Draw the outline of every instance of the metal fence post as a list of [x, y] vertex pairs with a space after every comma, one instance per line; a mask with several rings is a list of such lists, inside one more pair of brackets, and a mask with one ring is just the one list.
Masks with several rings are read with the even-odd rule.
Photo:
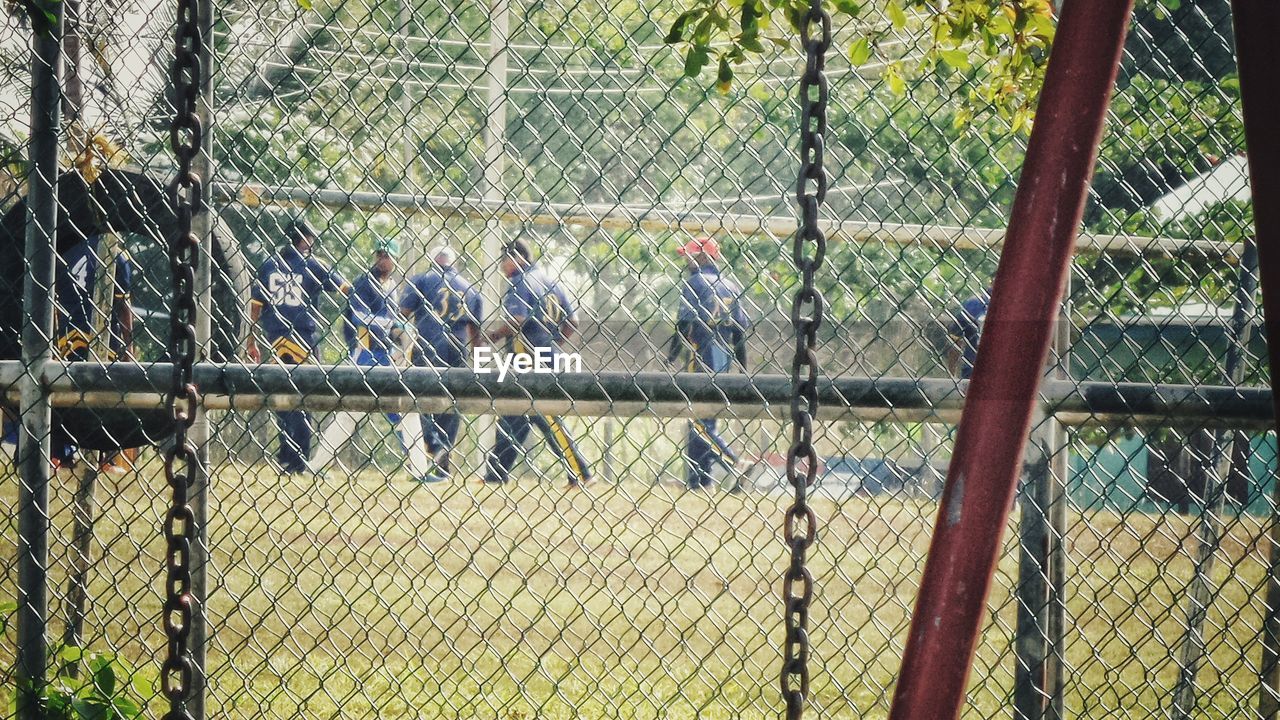
[[1046, 656], [1048, 651], [1047, 632], [1049, 533], [1047, 514], [1051, 480], [1049, 438], [1046, 432], [1048, 417], [1038, 410], [1033, 419], [1033, 435], [1028, 444], [1025, 466], [1025, 480], [1019, 493], [1021, 500], [1021, 518], [1019, 524], [1019, 565], [1016, 589], [1017, 611], [1015, 657], [1014, 720], [1042, 720], [1046, 705]]
[[[1173, 694], [1171, 715], [1174, 720], [1190, 720], [1196, 703], [1195, 692], [1196, 676], [1205, 650], [1204, 627], [1209, 606], [1215, 594], [1212, 576], [1222, 528], [1220, 513], [1225, 502], [1232, 457], [1231, 447], [1235, 433], [1225, 430], [1215, 430], [1212, 435], [1209, 457], [1202, 459], [1205, 476], [1193, 577], [1189, 585], [1186, 614], [1186, 627], [1179, 654], [1179, 678]], [[1256, 245], [1247, 240], [1238, 266], [1237, 300], [1230, 326], [1228, 351], [1225, 366], [1226, 381], [1229, 386], [1239, 386], [1243, 379], [1245, 351], [1251, 339], [1250, 319], [1255, 312], [1254, 297], [1257, 289], [1256, 270], [1257, 258]]]
[[[1017, 584], [1018, 616], [1015, 643], [1015, 676], [1014, 709], [1017, 720], [1037, 720], [1062, 717], [1062, 669], [1061, 654], [1064, 648], [1064, 606], [1062, 600], [1065, 554], [1063, 539], [1065, 520], [1064, 483], [1068, 470], [1066, 429], [1053, 416], [1037, 411], [1032, 420], [1033, 435], [1029, 444], [1021, 499], [1019, 572]], [[1052, 345], [1053, 356], [1049, 368], [1049, 377], [1065, 379], [1070, 339], [1070, 316], [1064, 299]], [[1070, 297], [1070, 277], [1063, 296]]]
[[[503, 200], [505, 186], [503, 178], [505, 166], [507, 133], [507, 89], [509, 14], [509, 0], [489, 0], [490, 19], [488, 55], [486, 64], [487, 90], [485, 109], [484, 148], [482, 175], [482, 198], [488, 203], [499, 203]], [[499, 264], [504, 242], [500, 219], [495, 214], [486, 216], [481, 255], [484, 259], [485, 266], [478, 269], [481, 275], [481, 291], [489, 318], [501, 318], [499, 307], [504, 290]], [[472, 467], [486, 468], [487, 447], [485, 439], [494, 435], [497, 425], [491, 415], [476, 417], [472, 425], [476, 444], [474, 452], [477, 461]]]
[[1132, 1], [1077, 0], [1064, 4], [999, 264], [976, 363], [912, 620], [890, 717], [896, 720], [946, 719], [959, 716], [1010, 503], [1014, 493], [1054, 323], [1060, 304], [1125, 38]]
[[[1064, 719], [1066, 599], [1065, 595], [1067, 518], [1066, 513], [1069, 500], [1068, 485], [1070, 477], [1070, 444], [1065, 425], [1051, 414], [1047, 419], [1046, 433], [1049, 440], [1049, 468], [1045, 509], [1047, 516], [1047, 549], [1048, 591], [1046, 615], [1047, 631], [1046, 664], [1045, 674], [1048, 705], [1047, 716], [1050, 720]], [[1071, 380], [1072, 315], [1071, 311], [1072, 277], [1069, 271], [1053, 346], [1055, 355], [1054, 374], [1058, 380]]]
[[54, 310], [52, 292], [54, 281], [57, 222], [61, 103], [59, 82], [62, 59], [62, 3], [50, 5], [56, 19], [49, 34], [35, 38], [32, 65], [31, 126], [28, 209], [25, 244], [27, 271], [23, 287], [23, 323], [21, 331], [21, 359], [25, 370], [20, 379], [20, 416], [17, 562], [18, 566], [16, 681], [16, 717], [20, 720], [43, 720], [41, 701], [48, 663], [48, 537], [50, 525], [48, 510], [52, 422], [50, 396], [42, 377], [45, 365], [53, 361]]

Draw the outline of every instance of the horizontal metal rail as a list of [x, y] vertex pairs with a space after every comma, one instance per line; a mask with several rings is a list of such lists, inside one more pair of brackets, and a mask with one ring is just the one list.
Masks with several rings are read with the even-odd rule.
[[[745, 419], [785, 417], [791, 398], [790, 378], [780, 375], [628, 373], [620, 372], [510, 375], [500, 382], [496, 374], [478, 374], [468, 369], [361, 367], [350, 365], [256, 365], [200, 363], [194, 374], [209, 410], [291, 409], [431, 412], [451, 408], [474, 414], [545, 414], [585, 416], [730, 417]], [[1040, 397], [1045, 411], [1067, 425], [1150, 426], [1175, 425], [1265, 430], [1274, 425], [1270, 391], [1263, 388], [1084, 382], [1045, 380]], [[947, 378], [825, 378], [820, 387], [823, 420], [956, 422], [963, 404], [966, 384]], [[52, 361], [33, 371], [52, 393], [55, 406], [159, 408], [172, 366], [164, 363], [67, 363]], [[0, 385], [12, 402], [20, 378], [29, 372], [19, 361], [0, 361]]]
[[[637, 206], [618, 203], [553, 203], [522, 201], [495, 201], [452, 196], [343, 190], [331, 188], [271, 187], [220, 182], [213, 185], [215, 199], [253, 207], [268, 206], [302, 207], [315, 205], [335, 209], [356, 208], [370, 210], [387, 207], [442, 216], [548, 225], [580, 225], [610, 229], [644, 229], [652, 231], [683, 231], [696, 234], [727, 232], [746, 235], [763, 234], [774, 237], [791, 237], [796, 231], [795, 217], [689, 210], [656, 206]], [[822, 223], [827, 234], [833, 240], [864, 243], [878, 242], [902, 245], [921, 245], [943, 249], [987, 249], [999, 247], [1004, 241], [1005, 229], [921, 225], [839, 220]], [[1171, 254], [1193, 250], [1234, 259], [1240, 252], [1239, 244], [1208, 240], [1080, 233], [1076, 252], [1135, 254], [1144, 253]]]

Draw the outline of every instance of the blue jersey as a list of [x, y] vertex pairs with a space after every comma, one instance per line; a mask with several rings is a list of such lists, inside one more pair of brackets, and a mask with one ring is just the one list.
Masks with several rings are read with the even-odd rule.
[[677, 315], [677, 328], [693, 351], [689, 371], [725, 372], [731, 368], [735, 349], [743, 339], [750, 323], [745, 310], [740, 286], [731, 279], [723, 277], [716, 267], [701, 267], [689, 274], [682, 286], [680, 308]]
[[315, 332], [321, 320], [318, 303], [321, 293], [340, 291], [347, 286], [338, 271], [326, 269], [318, 260], [301, 255], [294, 247], [290, 246], [264, 263], [261, 267], [252, 291], [252, 301], [263, 307], [261, 322], [270, 342], [288, 338], [298, 339], [309, 346], [314, 340]]
[[[58, 259], [55, 275], [55, 292], [57, 315], [57, 345], [62, 357], [70, 357], [87, 352], [90, 339], [96, 332], [98, 313], [94, 303], [95, 289], [101, 263], [97, 253], [101, 236], [91, 236], [67, 249]], [[114, 312], [116, 304], [129, 301], [134, 273], [133, 263], [125, 252], [116, 257], [110, 328], [110, 353], [117, 354], [124, 350], [122, 319]]]
[[393, 331], [400, 323], [395, 301], [396, 285], [390, 278], [381, 281], [371, 270], [356, 281], [348, 297], [348, 307], [344, 314], [343, 333], [349, 350], [353, 352], [363, 349], [389, 354], [395, 345], [391, 336]]
[[511, 337], [508, 347], [510, 352], [527, 353], [543, 348], [555, 350], [564, 338], [563, 325], [575, 317], [576, 309], [565, 291], [537, 267], [531, 265], [512, 277], [503, 301], [503, 309], [509, 319], [520, 328], [519, 332]]
[[451, 358], [460, 358], [467, 344], [469, 328], [479, 328], [482, 312], [482, 299], [480, 293], [453, 268], [445, 268], [418, 275], [410, 279], [401, 299], [400, 309], [412, 315], [417, 333], [418, 352], [428, 360], [449, 363]]
[[962, 355], [958, 374], [961, 379], [967, 379], [971, 377], [976, 358], [979, 341], [988, 310], [988, 299], [980, 296], [970, 298], [962, 303], [961, 307], [954, 315], [949, 330], [950, 338]]

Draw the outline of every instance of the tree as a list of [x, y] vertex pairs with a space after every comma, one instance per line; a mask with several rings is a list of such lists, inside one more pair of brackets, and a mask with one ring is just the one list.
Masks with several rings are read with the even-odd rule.
[[[1014, 118], [1019, 129], [1028, 122], [1043, 78], [1043, 69], [1055, 30], [1049, 0], [961, 0], [939, 7], [927, 0], [878, 0], [872, 4], [852, 0], [834, 0], [833, 5], [842, 38], [852, 36], [844, 47], [849, 62], [856, 67], [878, 58], [884, 65], [884, 79], [896, 93], [905, 90], [907, 76], [944, 64], [970, 75], [973, 85], [965, 100], [970, 103], [981, 100]], [[715, 59], [717, 86], [726, 92], [734, 80], [735, 68], [750, 56], [764, 53], [763, 40], [787, 47], [807, 22], [808, 3], [801, 0], [698, 0], [673, 20], [665, 41], [685, 47], [685, 74], [696, 76]]]

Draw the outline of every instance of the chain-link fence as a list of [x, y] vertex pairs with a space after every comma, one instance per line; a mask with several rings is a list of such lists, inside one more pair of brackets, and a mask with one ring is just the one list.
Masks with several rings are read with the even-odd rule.
[[[209, 476], [194, 500], [207, 521], [193, 580], [207, 600], [192, 639], [204, 659], [205, 717], [725, 718], [779, 713], [786, 508], [794, 264], [798, 49], [770, 43], [739, 66], [728, 92], [685, 74], [686, 57], [663, 40], [681, 10], [661, 3], [225, 0], [212, 4], [212, 104], [203, 108], [211, 218], [196, 291], [203, 304], [197, 381], [208, 413], [192, 429]], [[1139, 7], [1128, 42], [1042, 399], [1057, 412], [1034, 427], [1031, 462], [1008, 532], [970, 685], [966, 717], [1246, 717], [1268, 699], [1266, 594], [1275, 518], [1276, 439], [1257, 400], [1267, 378], [1227, 1]], [[54, 469], [47, 500], [48, 706], [161, 713], [169, 491], [158, 444], [167, 434], [172, 289], [167, 240], [182, 220], [165, 194], [177, 168], [170, 148], [174, 7], [166, 2], [65, 0], [56, 258], [47, 276], [25, 248], [41, 107], [31, 28], [19, 7], [0, 24], [0, 373], [7, 388], [6, 444], [45, 387], [54, 411], [43, 431]], [[832, 384], [818, 429], [817, 542], [808, 555], [816, 586], [810, 620], [812, 706], [822, 718], [886, 716], [1025, 142], [1026, 128], [981, 104], [980, 51], [912, 72], [933, 41], [928, 26], [892, 3], [837, 26], [830, 64], [826, 265], [815, 281], [827, 302], [819, 353]], [[4, 474], [6, 618], [34, 599], [17, 579], [44, 510], [15, 467]], [[521, 342], [562, 351], [553, 373], [501, 372]], [[0, 651], [6, 714], [15, 695], [18, 638], [10, 621]], [[1169, 393], [1160, 403], [1127, 391], [1153, 384]], [[854, 38], [871, 35], [880, 54], [860, 58]], [[53, 301], [43, 337], [36, 310]]]

